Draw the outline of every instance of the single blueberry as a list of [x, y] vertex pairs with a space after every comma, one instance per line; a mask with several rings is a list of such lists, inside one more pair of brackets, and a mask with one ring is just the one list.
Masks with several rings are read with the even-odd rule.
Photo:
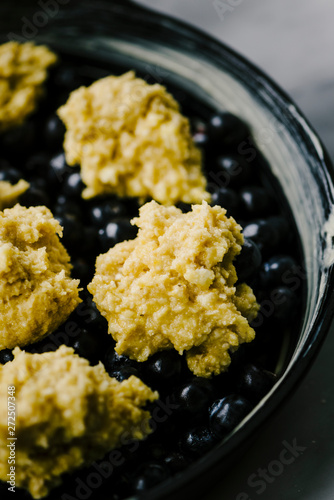
[[165, 456], [164, 461], [170, 471], [174, 474], [180, 472], [186, 468], [187, 468], [189, 464], [189, 460], [183, 453], [173, 451], [175, 452], [171, 452]]
[[206, 389], [203, 385], [202, 380], [198, 381], [197, 378], [193, 378], [191, 381], [185, 384], [174, 391], [174, 396], [176, 404], [180, 404], [180, 410], [187, 413], [194, 414], [202, 410], [208, 405], [210, 400], [211, 394]]
[[32, 185], [20, 196], [19, 201], [21, 205], [26, 207], [35, 206], [50, 206], [50, 201], [49, 197], [46, 192]]
[[238, 212], [239, 202], [239, 198], [236, 192], [229, 188], [225, 188], [223, 187], [213, 191], [211, 205], [218, 205], [226, 209], [228, 216], [235, 216]]
[[162, 385], [172, 385], [176, 383], [181, 373], [182, 365], [182, 358], [174, 349], [169, 351], [165, 351], [159, 352], [150, 357], [145, 364], [145, 378], [150, 386], [153, 388], [158, 388]]
[[109, 374], [114, 373], [121, 370], [125, 368], [132, 368], [137, 369], [138, 363], [132, 360], [126, 356], [118, 354], [112, 345], [107, 351], [104, 358], [104, 365], [106, 370]]
[[242, 206], [245, 212], [245, 216], [250, 217], [258, 217], [262, 215], [267, 215], [270, 210], [270, 203], [271, 201], [265, 189], [259, 186], [249, 186], [244, 188], [240, 191], [240, 195]]
[[248, 400], [253, 403], [259, 402], [269, 391], [273, 386], [277, 379], [276, 374], [260, 368], [253, 364], [246, 364], [239, 374], [236, 386], [239, 393]]
[[210, 138], [210, 141], [217, 146], [229, 146], [234, 145], [236, 146], [248, 136], [250, 132], [247, 125], [238, 117], [228, 112], [222, 112], [222, 113], [212, 116], [209, 123], [208, 133]]
[[274, 305], [273, 319], [287, 324], [293, 319], [296, 314], [298, 305], [298, 300], [297, 296], [291, 289], [286, 286], [280, 286], [273, 289], [270, 293], [270, 298]]
[[159, 483], [167, 479], [170, 475], [168, 470], [166, 466], [158, 462], [153, 462], [146, 464], [139, 469], [139, 474], [134, 478], [133, 485], [134, 491], [139, 494], [144, 492], [148, 490]]
[[52, 150], [56, 150], [61, 148], [64, 138], [65, 131], [65, 127], [61, 120], [56, 114], [51, 114], [53, 115], [49, 116], [45, 124], [45, 128], [44, 135], [47, 147]]
[[275, 231], [271, 224], [270, 218], [268, 219], [258, 219], [248, 223], [244, 226], [243, 233], [244, 237], [254, 241], [257, 245], [262, 252], [262, 250], [266, 251], [272, 247], [276, 240]]
[[49, 163], [50, 159], [48, 153], [42, 151], [34, 154], [29, 157], [24, 166], [24, 170], [29, 178], [40, 177], [44, 177], [49, 167]]
[[0, 351], [0, 363], [4, 365], [5, 364], [8, 362], [13, 360], [14, 358], [13, 354], [11, 349], [4, 349]]
[[188, 430], [183, 435], [180, 440], [179, 445], [181, 452], [187, 455], [200, 457], [209, 451], [217, 441], [216, 437], [207, 426], [202, 425], [202, 426], [195, 427]]
[[255, 242], [248, 238], [244, 238], [244, 243], [241, 250], [240, 254], [236, 257], [235, 266], [239, 283], [245, 282], [252, 279], [258, 272], [260, 268], [262, 259], [261, 253], [258, 247]]
[[129, 240], [135, 238], [137, 234], [137, 227], [132, 226], [129, 220], [124, 218], [118, 218], [113, 221], [108, 223], [105, 227], [99, 230], [99, 238], [102, 251], [105, 252], [118, 243], [125, 240]]
[[66, 216], [68, 215], [76, 218], [81, 221], [83, 214], [82, 210], [80, 206], [76, 201], [69, 199], [63, 195], [59, 195], [56, 200], [53, 211], [56, 214], [62, 216]]
[[243, 397], [234, 393], [214, 402], [209, 411], [210, 428], [211, 430], [217, 438], [222, 438], [234, 429], [248, 414], [253, 408], [253, 404]]
[[70, 198], [80, 197], [83, 189], [84, 185], [82, 181], [81, 176], [79, 172], [73, 172], [71, 173], [65, 177], [64, 182], [63, 180], [62, 190], [65, 195], [66, 196]]
[[238, 187], [243, 185], [247, 183], [251, 180], [254, 175], [252, 167], [250, 165], [242, 156], [234, 154], [226, 154], [219, 156], [216, 160], [216, 166], [218, 171], [222, 171], [225, 173], [224, 177], [225, 187], [231, 184], [233, 186]]
[[51, 158], [49, 162], [49, 167], [47, 172], [47, 176], [50, 186], [54, 189], [65, 181], [68, 175], [72, 172], [72, 168], [67, 165], [64, 153], [59, 153]]
[[204, 148], [208, 146], [209, 142], [209, 138], [208, 136], [205, 132], [201, 132], [197, 131], [199, 132], [195, 132], [193, 136], [193, 140], [196, 146], [200, 148]]
[[278, 286], [278, 285], [282, 284], [294, 274], [293, 270], [297, 268], [297, 264], [294, 258], [288, 255], [277, 255], [270, 258], [270, 259], [263, 263], [260, 273], [262, 285], [266, 288]]
[[10, 167], [6, 168], [0, 169], [0, 181], [6, 181], [13, 185], [17, 183], [22, 177], [22, 176], [21, 172], [14, 168], [9, 166]]

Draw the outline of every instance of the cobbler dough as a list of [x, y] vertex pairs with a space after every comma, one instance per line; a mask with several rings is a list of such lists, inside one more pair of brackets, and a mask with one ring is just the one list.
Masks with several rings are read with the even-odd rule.
[[255, 318], [259, 308], [252, 290], [245, 284], [235, 285], [237, 278], [233, 260], [240, 251], [243, 240], [240, 227], [232, 217], [226, 218], [226, 210], [218, 206], [212, 207], [205, 202], [200, 205], [194, 205], [191, 212], [184, 214], [175, 207], [163, 207], [153, 201], [140, 208], [140, 217], [131, 221], [140, 228], [136, 239], [120, 243], [97, 258], [96, 273], [88, 289], [93, 295], [98, 308], [108, 321], [109, 331], [117, 342], [116, 351], [139, 361], [144, 361], [158, 350], [174, 348], [181, 354], [185, 350], [189, 368], [198, 376], [208, 377], [226, 370], [230, 362], [229, 350], [234, 351], [241, 343], [253, 340], [255, 333], [248, 322]]
[[41, 46], [36, 46], [30, 42], [22, 44], [13, 41], [0, 45], [0, 132], [22, 123], [29, 114], [35, 110], [37, 102], [43, 93], [43, 84], [47, 77], [47, 69], [57, 61], [57, 56], [50, 51], [47, 47]]
[[0, 210], [3, 210], [5, 208], [9, 208], [16, 204], [20, 195], [24, 193], [29, 187], [29, 183], [22, 179], [20, 179], [19, 182], [13, 185], [9, 182], [5, 181], [0, 181]]
[[88, 88], [82, 87], [72, 93], [67, 103], [57, 111], [67, 128], [64, 145], [68, 165], [80, 164], [82, 178], [87, 187], [82, 194], [86, 199], [104, 193], [113, 193], [119, 196], [140, 197], [142, 201], [153, 198], [161, 203], [171, 205], [181, 201], [189, 203], [197, 203], [211, 198], [206, 191], [206, 180], [201, 171], [201, 154], [192, 139], [188, 120], [181, 115], [178, 104], [165, 88], [159, 84], [149, 85], [143, 80], [135, 77], [134, 72], [129, 72], [119, 77], [111, 76], [97, 81]]
[[96, 366], [90, 366], [87, 360], [74, 354], [74, 350], [62, 345], [57, 351], [40, 354], [32, 354], [21, 351], [18, 347], [14, 351], [14, 360], [0, 367], [0, 479], [7, 481], [9, 455], [7, 413], [8, 386], [15, 386], [16, 420], [16, 486], [27, 489], [34, 498], [44, 497], [55, 486], [61, 483], [61, 475], [66, 472], [70, 473], [76, 469], [103, 457], [105, 453], [121, 444], [123, 439], [141, 439], [150, 433], [149, 422], [150, 413], [142, 409], [146, 402], [156, 400], [158, 395], [137, 378], [133, 376], [121, 383], [109, 377], [101, 363]]
[[26, 208], [17, 204], [14, 208], [9, 208], [0, 213], [0, 349], [22, 346], [35, 342], [50, 333], [64, 322], [80, 301], [78, 288], [79, 280], [71, 280], [70, 275], [71, 268], [69, 256], [58, 237], [62, 235], [62, 228], [46, 207], [34, 207]]

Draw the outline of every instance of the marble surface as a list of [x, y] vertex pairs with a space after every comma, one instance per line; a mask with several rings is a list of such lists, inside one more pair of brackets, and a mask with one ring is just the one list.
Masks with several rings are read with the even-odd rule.
[[[334, 13], [334, 2], [330, 0], [229, 0], [218, 2], [211, 0], [140, 0], [139, 3], [170, 14], [199, 27], [237, 50], [263, 69], [279, 83], [294, 99], [319, 133], [331, 155], [334, 159], [334, 31], [333, 27]], [[207, 494], [203, 500], [334, 500], [334, 417], [333, 376], [334, 330], [328, 336], [313, 366], [297, 390], [268, 423], [254, 444], [238, 463], [234, 470]], [[282, 464], [282, 458], [289, 455], [283, 450], [294, 443], [299, 447], [294, 456], [290, 453], [290, 463]], [[214, 6], [221, 5], [220, 13]]]

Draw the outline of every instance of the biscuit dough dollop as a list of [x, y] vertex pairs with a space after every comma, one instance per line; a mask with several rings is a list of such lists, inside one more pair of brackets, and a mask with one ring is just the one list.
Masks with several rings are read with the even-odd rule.
[[189, 368], [198, 376], [207, 377], [225, 371], [230, 363], [229, 351], [235, 351], [241, 343], [253, 340], [255, 333], [248, 323], [256, 317], [259, 306], [250, 287], [245, 284], [235, 285], [238, 277], [232, 261], [240, 251], [243, 243], [241, 228], [232, 217], [226, 218], [226, 210], [218, 206], [212, 207], [205, 202], [192, 206], [192, 211], [185, 214], [175, 207], [163, 207], [153, 201], [140, 208], [140, 217], [131, 221], [140, 228], [136, 239], [120, 243], [97, 258], [96, 273], [88, 289], [92, 293], [98, 308], [108, 321], [109, 331], [117, 342], [116, 351], [139, 361], [144, 361], [156, 351], [174, 348], [180, 353], [185, 351]]
[[17, 204], [12, 208], [8, 208], [0, 213], [0, 349], [22, 346], [35, 342], [55, 330], [60, 324], [64, 322], [80, 301], [78, 286], [80, 281], [71, 279], [70, 275], [71, 267], [69, 255], [60, 241], [58, 236], [62, 235], [62, 228], [46, 207], [34, 207], [26, 208]]
[[62, 345], [57, 351], [40, 354], [29, 354], [15, 347], [14, 360], [0, 367], [0, 480], [8, 481], [9, 460], [7, 412], [8, 387], [15, 386], [16, 420], [16, 486], [27, 489], [34, 498], [41, 498], [48, 494], [51, 489], [61, 483], [61, 475], [66, 472], [70, 473], [103, 457], [106, 452], [122, 444], [122, 439], [143, 439], [150, 431], [149, 423], [150, 413], [142, 409], [146, 402], [156, 400], [159, 394], [152, 391], [142, 382], [134, 376], [120, 383], [115, 379], [110, 378], [101, 363], [95, 366], [90, 366], [88, 361], [74, 354], [74, 350]]
[[13, 41], [0, 45], [0, 132], [15, 126], [22, 124], [26, 117], [34, 111], [37, 103], [43, 93], [43, 84], [47, 77], [47, 69], [57, 62], [57, 56], [44, 46], [37, 46], [29, 42], [21, 44]]
[[97, 81], [89, 87], [82, 87], [72, 93], [67, 103], [57, 111], [67, 128], [64, 145], [68, 165], [80, 164], [82, 178], [87, 187], [82, 194], [86, 199], [104, 193], [113, 193], [119, 196], [140, 197], [142, 201], [152, 198], [163, 204], [171, 205], [181, 201], [189, 203], [199, 203], [203, 200], [209, 200], [210, 196], [206, 189], [206, 180], [201, 171], [201, 152], [194, 144], [190, 131], [189, 121], [180, 112], [179, 105], [163, 86], [158, 84], [150, 85], [140, 78], [136, 78], [134, 72], [129, 72], [119, 77], [111, 76]]
[[0, 181], [0, 210], [3, 210], [5, 208], [9, 208], [13, 206], [17, 203], [19, 196], [25, 192], [29, 187], [29, 183], [24, 180], [25, 179], [20, 179], [17, 183], [13, 185], [9, 182], [5, 181]]

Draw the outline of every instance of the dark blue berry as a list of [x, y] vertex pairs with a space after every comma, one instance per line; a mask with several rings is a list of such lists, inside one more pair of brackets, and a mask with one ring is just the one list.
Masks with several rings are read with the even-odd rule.
[[240, 192], [240, 196], [243, 208], [245, 212], [244, 216], [251, 217], [257, 217], [263, 215], [267, 215], [270, 210], [271, 201], [265, 189], [261, 187], [257, 186], [250, 186], [243, 188]]
[[45, 128], [44, 135], [47, 146], [49, 149], [54, 150], [61, 148], [64, 138], [65, 130], [65, 126], [57, 115], [53, 113], [47, 120], [45, 124]]
[[260, 368], [253, 364], [247, 364], [242, 370], [239, 374], [237, 384], [237, 389], [239, 393], [252, 403], [256, 403], [260, 401], [269, 391], [273, 386], [277, 379], [277, 376], [273, 373], [266, 370]]
[[271, 224], [270, 218], [268, 219], [260, 219], [250, 222], [244, 226], [243, 233], [244, 237], [249, 239], [256, 243], [260, 250], [260, 251], [264, 250], [265, 251], [274, 246], [277, 241], [277, 236], [275, 232], [275, 228]]
[[181, 452], [187, 455], [200, 457], [209, 451], [213, 446], [217, 440], [216, 436], [215, 436], [207, 426], [201, 426], [193, 428], [186, 431], [181, 438], [179, 444]]
[[237, 273], [239, 283], [245, 282], [252, 279], [258, 272], [260, 268], [262, 259], [261, 253], [256, 243], [250, 239], [244, 237], [244, 243], [241, 252], [237, 257], [235, 261], [235, 266]]
[[22, 174], [16, 169], [12, 167], [7, 167], [9, 168], [0, 169], [0, 181], [6, 181], [12, 184], [13, 185], [17, 183], [22, 177]]
[[4, 349], [0, 351], [0, 363], [4, 365], [5, 364], [8, 362], [13, 360], [14, 358], [13, 354], [11, 349]]
[[80, 197], [83, 189], [84, 185], [82, 181], [81, 176], [79, 172], [73, 172], [66, 176], [62, 186], [62, 190], [65, 195], [70, 198]]
[[230, 154], [219, 156], [216, 160], [216, 165], [218, 170], [222, 170], [225, 174], [224, 179], [226, 188], [230, 184], [236, 187], [241, 186], [249, 182], [252, 178], [254, 176], [252, 167], [247, 162], [242, 156]]
[[19, 201], [21, 205], [26, 207], [35, 206], [50, 206], [50, 200], [46, 192], [32, 185], [20, 196]]
[[72, 172], [72, 168], [67, 165], [64, 153], [59, 153], [51, 158], [49, 162], [49, 168], [47, 174], [48, 181], [51, 187], [55, 189], [60, 184], [64, 182], [68, 174]]
[[69, 215], [73, 217], [73, 216], [80, 220], [81, 220], [83, 213], [82, 215], [82, 210], [77, 202], [69, 199], [65, 196], [60, 194], [56, 200], [54, 207], [54, 213], [61, 216], [65, 216]]
[[273, 238], [272, 247], [276, 247], [280, 246], [283, 242], [289, 241], [292, 234], [292, 230], [289, 223], [287, 219], [281, 216], [271, 216], [269, 220], [273, 233]]
[[151, 388], [158, 388], [162, 385], [172, 385], [176, 383], [181, 373], [182, 365], [182, 357], [175, 351], [165, 351], [159, 352], [151, 356], [145, 364], [145, 379]]
[[169, 477], [169, 472], [167, 467], [157, 462], [158, 463], [151, 462], [141, 467], [138, 475], [134, 479], [133, 484], [133, 488], [135, 492], [139, 494], [144, 492], [148, 490], [159, 483], [165, 480]]
[[249, 135], [249, 130], [247, 125], [238, 117], [228, 112], [225, 112], [212, 116], [209, 123], [208, 133], [211, 141], [218, 146], [236, 146]]
[[230, 188], [226, 188], [222, 187], [223, 188], [217, 188], [217, 190], [213, 190], [212, 197], [211, 205], [218, 205], [226, 209], [228, 216], [234, 216], [237, 214], [239, 205], [239, 198], [236, 192]]
[[81, 329], [80, 332], [74, 339], [72, 346], [76, 354], [87, 359], [92, 363], [95, 364], [98, 362], [101, 352], [101, 344], [98, 337], [94, 335], [93, 331], [89, 331], [86, 329]]
[[277, 255], [272, 257], [267, 261], [263, 263], [260, 274], [261, 278], [261, 283], [265, 288], [274, 287], [284, 283], [285, 277], [289, 277], [293, 273], [293, 269], [297, 266], [295, 259], [288, 255]]
[[129, 240], [135, 238], [137, 234], [137, 227], [132, 226], [128, 219], [120, 219], [120, 218], [108, 223], [105, 227], [99, 230], [99, 238], [102, 251], [105, 252], [118, 243], [125, 240]]
[[73, 268], [71, 274], [74, 279], [79, 279], [81, 283], [81, 285], [86, 283], [87, 285], [90, 280], [91, 276], [91, 268], [88, 264], [86, 260], [82, 258], [75, 258], [77, 259], [72, 259], [72, 264]]
[[65, 247], [70, 251], [74, 249], [79, 248], [82, 242], [83, 232], [83, 227], [80, 220], [76, 216], [69, 214], [61, 215], [55, 214], [55, 217], [59, 222], [63, 229], [63, 234], [62, 241]]
[[133, 367], [125, 366], [121, 368], [109, 372], [110, 377], [115, 378], [120, 382], [127, 379], [131, 376], [134, 376], [139, 377], [139, 373], [137, 369]]
[[112, 345], [107, 351], [104, 358], [104, 365], [106, 370], [109, 374], [119, 372], [120, 370], [124, 370], [124, 368], [131, 368], [137, 369], [138, 362], [132, 360], [126, 356], [118, 354]]
[[200, 148], [204, 148], [208, 146], [209, 142], [209, 138], [207, 134], [205, 132], [201, 132], [197, 131], [193, 136], [193, 140], [196, 146]]
[[111, 198], [106, 200], [95, 202], [90, 206], [88, 213], [89, 218], [92, 224], [96, 225], [99, 227], [105, 226], [106, 224], [110, 222], [114, 219], [130, 215], [131, 216], [135, 210], [135, 204], [133, 200], [118, 200]]
[[172, 473], [175, 474], [182, 471], [183, 470], [188, 467], [189, 463], [189, 459], [183, 454], [179, 452], [171, 452], [164, 458], [164, 462]]
[[45, 177], [49, 166], [50, 159], [48, 154], [44, 152], [38, 152], [29, 157], [25, 164], [24, 169], [27, 174], [28, 178], [41, 177]]
[[292, 290], [285, 286], [280, 286], [273, 289], [270, 293], [270, 298], [274, 305], [273, 319], [279, 321], [283, 323], [289, 323], [293, 319], [296, 314], [298, 305], [298, 299], [296, 295]]
[[232, 394], [214, 402], [209, 412], [210, 426], [211, 430], [217, 438], [221, 438], [223, 437], [233, 430], [248, 414], [253, 409], [253, 405], [245, 398], [238, 395]]
[[187, 413], [194, 414], [206, 407], [209, 403], [211, 395], [206, 389], [203, 385], [202, 380], [198, 381], [195, 377], [193, 380], [186, 384], [175, 390], [174, 395], [176, 403], [180, 405], [180, 410]]

